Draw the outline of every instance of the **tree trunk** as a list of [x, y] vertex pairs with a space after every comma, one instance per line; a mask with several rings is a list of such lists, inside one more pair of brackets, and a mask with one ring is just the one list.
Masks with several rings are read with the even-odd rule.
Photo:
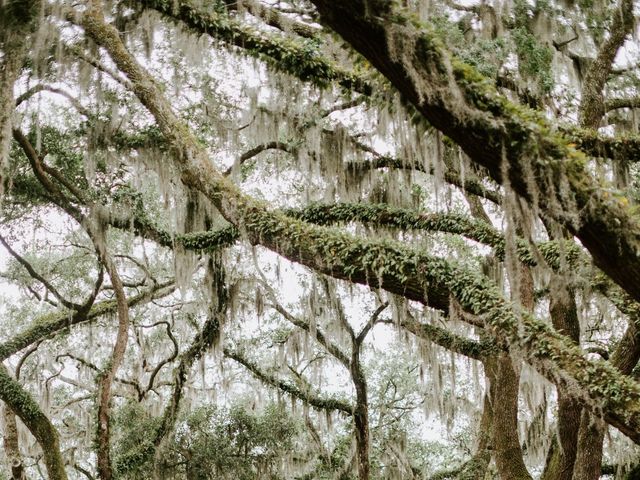
[[[519, 368], [515, 367], [512, 358], [507, 351], [485, 361], [485, 367], [490, 383], [490, 395], [493, 411], [493, 435], [492, 439], [495, 460], [499, 475], [502, 480], [532, 480], [523, 460], [523, 454], [518, 433]], [[519, 265], [516, 281], [520, 303], [524, 311], [532, 311], [534, 306], [533, 287], [533, 281], [531, 270], [523, 265]]]
[[368, 405], [367, 382], [360, 363], [360, 344], [354, 342], [352, 346], [353, 350], [350, 368], [351, 377], [355, 387], [356, 395], [356, 405], [354, 411], [354, 420], [358, 467], [358, 476], [359, 480], [368, 480], [370, 473], [369, 450], [369, 428]]
[[26, 479], [22, 458], [20, 452], [16, 418], [14, 413], [6, 404], [3, 408], [3, 415], [5, 428], [4, 437], [4, 448], [11, 472], [11, 480], [22, 480]]
[[12, 136], [12, 119], [15, 108], [14, 91], [14, 85], [20, 74], [25, 58], [29, 44], [29, 36], [35, 29], [37, 25], [35, 19], [41, 8], [41, 3], [37, 0], [19, 0], [0, 3], [0, 51], [4, 52], [0, 60], [0, 195], [3, 191], [5, 180], [4, 170], [8, 157], [10, 144]]
[[[557, 392], [558, 397], [557, 438], [553, 440], [547, 456], [546, 464], [541, 480], [572, 480], [576, 459], [582, 407], [579, 401], [572, 396], [563, 387], [558, 387]], [[574, 343], [579, 344], [580, 330], [574, 291], [566, 287], [566, 280], [554, 274], [550, 283], [550, 303], [549, 310], [553, 325], [556, 330], [570, 338]]]
[[495, 358], [491, 358], [485, 361], [485, 367], [490, 384], [489, 392], [493, 411], [492, 440], [494, 451], [494, 456], [500, 479], [505, 480], [532, 480], [523, 461], [523, 454], [518, 435], [518, 422], [517, 415], [518, 411], [519, 373], [514, 368], [509, 353], [501, 353]]
[[602, 420], [584, 409], [581, 416], [580, 429], [577, 448], [577, 453], [572, 480], [596, 480], [600, 479], [604, 436], [606, 432], [606, 425]]

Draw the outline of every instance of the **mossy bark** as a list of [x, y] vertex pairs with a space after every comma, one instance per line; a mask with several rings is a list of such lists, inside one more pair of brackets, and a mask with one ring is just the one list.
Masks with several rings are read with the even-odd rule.
[[[484, 362], [486, 375], [489, 382], [489, 395], [493, 410], [492, 427], [492, 440], [493, 454], [498, 472], [501, 480], [533, 480], [524, 463], [521, 444], [518, 433], [518, 408], [520, 371], [519, 360], [514, 360], [508, 352], [502, 352], [494, 357], [488, 357]], [[530, 269], [524, 265], [520, 265], [517, 272], [517, 277], [515, 281], [518, 287], [518, 295], [521, 308], [527, 311], [532, 311], [534, 306], [533, 285], [533, 279]]]
[[[101, 260], [108, 272], [115, 293], [117, 306], [116, 310], [118, 321], [118, 327], [116, 339], [110, 359], [106, 368], [99, 376], [98, 387], [98, 409], [97, 454], [97, 468], [99, 477], [103, 480], [111, 480], [114, 475], [111, 457], [111, 437], [110, 433], [111, 413], [111, 389], [117, 372], [124, 359], [127, 343], [130, 320], [129, 315], [129, 308], [123, 285], [116, 267], [112, 259], [104, 247], [100, 253]], [[102, 244], [90, 235], [97, 246]]]
[[0, 398], [19, 417], [35, 438], [42, 450], [45, 465], [50, 480], [68, 480], [60, 447], [58, 432], [29, 393], [24, 390], [17, 381], [12, 378], [4, 366], [0, 364]]
[[0, 193], [2, 193], [6, 179], [4, 170], [6, 166], [12, 133], [12, 118], [15, 107], [14, 92], [14, 84], [19, 76], [28, 50], [30, 34], [34, 32], [37, 26], [36, 18], [40, 12], [42, 3], [38, 0], [14, 0], [0, 4], [0, 48], [3, 54], [0, 58]]
[[518, 421], [517, 417], [518, 409], [519, 375], [514, 368], [510, 354], [505, 352], [494, 358], [487, 359], [484, 363], [488, 379], [490, 383], [489, 392], [490, 399], [494, 413], [492, 424], [492, 438], [493, 454], [498, 472], [501, 480], [532, 480], [523, 461], [523, 454], [518, 435]]
[[26, 476], [21, 453], [20, 454], [18, 431], [15, 413], [10, 408], [5, 405], [2, 409], [4, 424], [4, 449], [11, 475], [11, 480], [26, 480]]
[[355, 430], [358, 468], [358, 476], [359, 480], [369, 480], [370, 472], [369, 448], [370, 441], [367, 382], [360, 361], [360, 349], [359, 345], [353, 345], [353, 352], [351, 360], [350, 371], [356, 394], [356, 401], [353, 416]]
[[[578, 445], [578, 438], [582, 408], [580, 401], [572, 396], [564, 387], [558, 385], [557, 392], [558, 397], [557, 436], [553, 440], [548, 453], [545, 467], [541, 480], [572, 480]], [[566, 286], [566, 279], [554, 274], [550, 283], [550, 303], [549, 310], [554, 328], [560, 333], [565, 335], [578, 346], [580, 339], [580, 328], [574, 291]]]
[[586, 410], [583, 410], [581, 417], [577, 448], [577, 453], [572, 480], [599, 480], [601, 473], [601, 467], [603, 451], [603, 442], [606, 431], [606, 426], [603, 420], [597, 416]]
[[579, 121], [581, 126], [586, 128], [597, 129], [605, 113], [604, 89], [616, 56], [628, 35], [632, 32], [634, 25], [633, 0], [621, 0], [619, 5], [613, 8], [613, 20], [608, 38], [602, 44], [595, 59], [590, 65], [584, 80], [582, 95], [579, 111]]

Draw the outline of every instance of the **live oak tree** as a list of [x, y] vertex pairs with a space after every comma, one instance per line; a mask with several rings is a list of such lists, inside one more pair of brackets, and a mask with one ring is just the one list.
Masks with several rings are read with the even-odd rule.
[[[607, 475], [630, 479], [640, 475], [640, 397], [637, 363], [640, 358], [640, 221], [638, 217], [638, 135], [637, 7], [632, 0], [473, 2], [405, 0], [191, 2], [187, 0], [65, 1], [5, 0], [0, 3], [0, 146], [4, 304], [0, 378], [6, 475], [23, 479], [38, 473], [49, 478], [418, 478], [588, 480]], [[448, 441], [433, 441], [447, 431]]]

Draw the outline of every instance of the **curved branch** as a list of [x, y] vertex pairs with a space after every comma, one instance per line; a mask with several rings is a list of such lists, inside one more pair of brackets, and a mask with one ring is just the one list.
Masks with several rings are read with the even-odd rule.
[[82, 309], [83, 305], [72, 302], [64, 298], [52, 284], [35, 270], [29, 262], [12, 249], [10, 245], [6, 241], [4, 237], [0, 234], [0, 242], [11, 256], [15, 258], [27, 271], [31, 277], [41, 283], [46, 289], [50, 291], [57, 300], [65, 307], [71, 310], [77, 311]]
[[42, 92], [49, 92], [66, 98], [73, 107], [81, 114], [90, 119], [92, 116], [88, 109], [85, 108], [76, 97], [64, 89], [41, 83], [32, 87], [17, 98], [15, 103], [16, 107], [29, 99], [35, 95]]
[[166, 326], [167, 334], [172, 342], [174, 348], [173, 352], [170, 356], [158, 363], [150, 375], [148, 383], [146, 388], [144, 392], [140, 392], [140, 400], [150, 391], [154, 388], [154, 382], [156, 377], [160, 371], [166, 364], [170, 363], [177, 358], [179, 352], [179, 348], [178, 343], [176, 339], [171, 330], [171, 324], [166, 321], [159, 321], [148, 327], [151, 327], [163, 324]]
[[[5, 359], [34, 343], [47, 339], [72, 326], [90, 321], [104, 315], [115, 313], [118, 303], [114, 300], [106, 300], [93, 305], [87, 312], [79, 311], [70, 316], [67, 312], [56, 312], [38, 317], [27, 328], [10, 339], [0, 343], [0, 361]], [[150, 289], [128, 299], [127, 302], [130, 307], [150, 301], [154, 298], [165, 296], [173, 292], [175, 288], [173, 280], [158, 284]]]
[[294, 153], [296, 149], [287, 143], [276, 141], [272, 141], [261, 144], [249, 150], [241, 155], [234, 164], [225, 171], [222, 175], [228, 176], [237, 168], [249, 160], [261, 153], [268, 150], [275, 149], [290, 153]]
[[58, 432], [40, 408], [38, 404], [9, 374], [4, 365], [0, 365], [0, 397], [22, 421], [36, 439], [42, 449], [47, 472], [51, 480], [67, 480], [64, 462], [60, 448]]
[[321, 410], [333, 411], [338, 410], [349, 415], [353, 415], [353, 406], [339, 399], [317, 397], [308, 392], [300, 390], [299, 388], [292, 384], [276, 378], [260, 369], [257, 364], [249, 360], [241, 353], [226, 347], [223, 350], [225, 357], [229, 358], [239, 363], [253, 373], [255, 377], [265, 384], [279, 389], [311, 406]]
[[605, 103], [605, 111], [607, 112], [613, 110], [625, 108], [633, 109], [640, 108], [640, 95], [635, 97], [623, 98], [618, 98], [608, 99]]

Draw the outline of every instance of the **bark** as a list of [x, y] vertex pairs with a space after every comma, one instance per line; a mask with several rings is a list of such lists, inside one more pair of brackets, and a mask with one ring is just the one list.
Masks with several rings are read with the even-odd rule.
[[128, 303], [122, 282], [113, 261], [104, 248], [100, 249], [100, 242], [96, 242], [96, 238], [92, 238], [100, 251], [100, 257], [110, 277], [116, 298], [117, 306], [118, 330], [110, 361], [106, 369], [100, 374], [98, 389], [99, 395], [98, 416], [97, 451], [97, 464], [98, 476], [103, 480], [111, 480], [113, 476], [113, 467], [111, 461], [110, 430], [111, 394], [111, 388], [117, 372], [124, 358], [127, 344], [129, 324], [130, 324]]
[[518, 409], [519, 373], [515, 370], [509, 353], [503, 353], [495, 358], [487, 359], [484, 363], [490, 385], [489, 392], [492, 408], [494, 412], [492, 426], [492, 446], [497, 469], [501, 480], [518, 480], [522, 479], [531, 480], [523, 460], [523, 454], [518, 435], [518, 421], [517, 417]]
[[603, 442], [606, 431], [606, 426], [603, 420], [599, 417], [586, 410], [583, 410], [581, 417], [576, 459], [574, 469], [572, 480], [597, 480], [600, 478], [603, 448]]
[[356, 444], [358, 464], [358, 476], [359, 480], [368, 480], [370, 473], [369, 448], [370, 440], [368, 406], [367, 381], [361, 366], [360, 359], [360, 345], [355, 343], [352, 347], [352, 355], [350, 369], [351, 378], [355, 388], [356, 396], [356, 402], [353, 415], [356, 439]]
[[5, 430], [4, 433], [4, 448], [11, 473], [11, 480], [26, 480], [25, 472], [21, 454], [20, 453], [18, 431], [15, 413], [10, 408], [5, 405], [3, 408], [3, 414]]
[[41, 2], [37, 0], [19, 0], [0, 3], [0, 48], [3, 54], [0, 60], [0, 193], [2, 193], [6, 182], [4, 169], [7, 163], [10, 143], [12, 135], [12, 118], [15, 107], [14, 92], [14, 85], [20, 74], [29, 46], [29, 37], [35, 30], [37, 26], [36, 18], [41, 8]]
[[46, 468], [50, 480], [67, 480], [67, 475], [64, 466], [64, 462], [60, 448], [58, 432], [29, 393], [24, 390], [17, 381], [12, 378], [4, 366], [0, 365], [0, 398], [21, 420], [35, 438], [42, 450]]
[[[492, 438], [493, 454], [498, 472], [501, 480], [532, 480], [523, 460], [523, 453], [518, 432], [519, 367], [508, 352], [502, 352], [495, 357], [487, 358], [484, 363], [489, 384], [489, 396], [493, 412], [492, 431]], [[530, 269], [525, 266], [519, 266], [516, 282], [518, 289], [518, 295], [521, 306], [525, 311], [532, 311], [534, 306], [533, 289], [533, 279]]]
[[640, 359], [640, 330], [638, 326], [640, 319], [636, 314], [629, 318], [629, 323], [627, 328], [621, 339], [610, 358], [611, 363], [625, 375], [630, 375]]
[[[541, 480], [572, 480], [578, 447], [578, 438], [582, 408], [581, 403], [564, 388], [560, 386], [557, 388], [558, 402], [557, 427], [557, 437], [553, 439], [547, 458], [544, 472]], [[554, 274], [550, 283], [550, 303], [549, 310], [554, 328], [560, 333], [571, 339], [575, 344], [579, 345], [580, 329], [575, 300], [575, 292], [566, 286], [566, 280]]]
[[[129, 78], [134, 93], [152, 114], [171, 148], [174, 161], [186, 186], [198, 190], [210, 199], [229, 222], [242, 228], [243, 233], [250, 242], [262, 245], [289, 259], [331, 276], [388, 290], [447, 312], [450, 294], [454, 296], [463, 308], [474, 314], [483, 316], [488, 327], [497, 338], [512, 345], [541, 373], [554, 382], [575, 384], [578, 395], [586, 401], [594, 400], [601, 401], [608, 421], [636, 442], [640, 442], [640, 388], [631, 380], [623, 378], [606, 363], [589, 361], [561, 335], [526, 312], [518, 316], [500, 294], [497, 287], [478, 275], [439, 259], [388, 241], [361, 241], [351, 236], [291, 219], [280, 213], [267, 210], [264, 205], [243, 195], [214, 168], [207, 154], [185, 124], [178, 119], [150, 76], [127, 52], [115, 29], [105, 24], [100, 12], [89, 8], [82, 17], [82, 24], [90, 37], [105, 48], [115, 63]], [[599, 230], [597, 236], [599, 240], [614, 239], [622, 249], [622, 259], [631, 239], [620, 232], [626, 232], [633, 236], [634, 227], [623, 216], [621, 220], [621, 230], [609, 237]], [[610, 205], [592, 219], [587, 216], [584, 225], [595, 219], [611, 221]], [[626, 267], [619, 271], [634, 272], [635, 256], [624, 260]], [[486, 138], [475, 143], [482, 149], [496, 141]], [[548, 144], [552, 139], [539, 137], [540, 128], [536, 128], [536, 141]], [[525, 138], [535, 134], [523, 123]], [[610, 247], [606, 256], [616, 262], [619, 257], [610, 255]], [[629, 289], [634, 290], [633, 283], [622, 282]], [[332, 2], [338, 12], [344, 7]], [[553, 135], [553, 145], [562, 143]], [[597, 191], [592, 203], [598, 206]], [[491, 162], [496, 160], [495, 149], [491, 155]], [[574, 162], [562, 156], [566, 165]], [[583, 172], [581, 167], [577, 172], [582, 179]], [[520, 122], [516, 112], [513, 122]]]
[[597, 129], [606, 111], [603, 91], [617, 53], [634, 27], [633, 0], [621, 0], [619, 5], [614, 8], [612, 24], [609, 37], [600, 47], [597, 57], [591, 64], [586, 74], [582, 91], [582, 98], [579, 110], [579, 120], [581, 127]]
[[477, 437], [477, 446], [476, 451], [471, 460], [472, 464], [469, 465], [463, 470], [470, 473], [468, 473], [469, 480], [484, 480], [491, 458], [491, 452], [493, 448], [491, 441], [491, 435], [494, 418], [494, 410], [489, 396], [485, 395], [482, 415]]

